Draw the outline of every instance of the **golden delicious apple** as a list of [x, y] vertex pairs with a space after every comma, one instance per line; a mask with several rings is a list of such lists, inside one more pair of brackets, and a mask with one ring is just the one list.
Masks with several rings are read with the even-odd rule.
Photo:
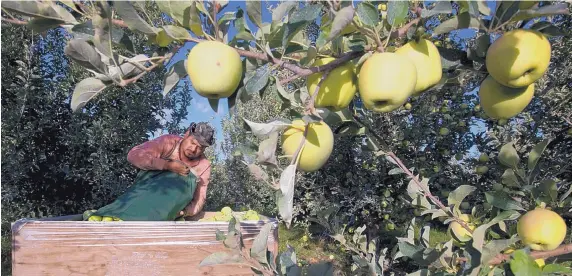
[[490, 160], [488, 155], [486, 153], [482, 153], [479, 157], [479, 162], [485, 163], [489, 161]]
[[486, 58], [486, 66], [489, 73], [495, 80], [503, 85], [515, 88], [525, 87], [533, 83], [541, 77], [546, 71], [549, 65], [551, 54], [551, 46], [547, 38], [541, 33], [535, 30], [523, 29], [517, 29], [506, 33], [498, 39], [488, 48]]
[[439, 132], [440, 135], [444, 136], [449, 134], [450, 132], [448, 128], [441, 128]]
[[487, 173], [489, 168], [487, 167], [489, 166], [478, 166], [476, 169], [476, 173], [480, 175]]
[[515, 116], [524, 110], [533, 98], [534, 94], [534, 84], [530, 84], [529, 86], [521, 88], [513, 88], [502, 85], [489, 75], [481, 84], [479, 91], [479, 95], [480, 103], [485, 113], [490, 117], [496, 119], [508, 119]]
[[441, 58], [438, 50], [432, 42], [426, 39], [420, 39], [419, 42], [414, 40], [410, 41], [398, 49], [395, 53], [409, 57], [412, 60], [416, 67], [417, 73], [417, 79], [414, 94], [417, 95], [438, 83], [442, 77], [442, 69]]
[[[315, 123], [310, 123], [304, 147], [300, 153], [298, 167], [301, 171], [310, 172], [315, 171], [321, 168], [328, 160], [333, 149], [334, 136], [330, 127], [324, 122], [313, 122]], [[304, 136], [305, 123], [302, 120], [298, 119], [292, 122], [292, 125], [285, 130], [282, 136], [282, 149], [284, 153], [292, 158], [299, 146]]]
[[[456, 221], [452, 221], [449, 226], [449, 230], [453, 237], [457, 240], [461, 242], [465, 242], [470, 240], [472, 238], [472, 234], [459, 223]], [[473, 230], [477, 227], [474, 225], [470, 223], [471, 219], [469, 215], [467, 214], [462, 214], [458, 217], [469, 225], [469, 229]]]
[[406, 103], [404, 107], [405, 107], [406, 110], [411, 110], [412, 106], [410, 103]]
[[198, 94], [204, 97], [212, 99], [226, 98], [232, 95], [237, 88], [241, 80], [243, 71], [242, 62], [240, 56], [235, 49], [221, 42], [215, 41], [204, 41], [197, 44], [192, 48], [187, 57], [187, 72], [194, 88]]
[[521, 216], [517, 224], [517, 232], [523, 244], [530, 246], [531, 249], [544, 251], [547, 250], [552, 250], [558, 247], [564, 240], [566, 235], [567, 227], [562, 217], [554, 211], [541, 208], [536, 208]]
[[113, 217], [104, 216], [102, 219], [102, 221], [113, 221], [114, 220]]
[[[348, 62], [332, 70], [321, 84], [317, 97], [315, 99], [315, 107], [320, 108], [327, 108], [333, 111], [338, 111], [347, 107], [354, 97], [357, 90], [355, 68], [352, 62]], [[323, 74], [321, 73], [316, 73], [307, 77], [307, 88], [310, 95], [314, 94], [317, 86]], [[322, 66], [336, 59], [329, 57], [320, 59], [314, 62], [313, 66]]]
[[416, 68], [413, 62], [407, 57], [393, 53], [386, 52], [382, 53], [376, 53], [369, 57], [363, 64], [360, 70], [358, 81], [359, 92], [364, 104], [366, 108], [376, 112], [389, 112], [398, 108], [406, 102], [408, 98], [414, 92], [417, 76]]

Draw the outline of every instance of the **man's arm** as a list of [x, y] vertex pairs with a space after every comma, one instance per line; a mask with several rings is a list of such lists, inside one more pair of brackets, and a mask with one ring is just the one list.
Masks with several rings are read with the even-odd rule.
[[209, 166], [199, 178], [199, 182], [197, 183], [197, 187], [195, 191], [193, 199], [190, 204], [186, 207], [184, 211], [186, 216], [193, 216], [199, 213], [205, 205], [208, 185], [210, 181], [211, 170], [210, 163]]
[[173, 138], [169, 135], [164, 135], [157, 138], [136, 146], [131, 149], [128, 154], [127, 158], [130, 163], [136, 167], [142, 170], [165, 170], [168, 162], [167, 160], [161, 158], [162, 155], [167, 153], [173, 145]]

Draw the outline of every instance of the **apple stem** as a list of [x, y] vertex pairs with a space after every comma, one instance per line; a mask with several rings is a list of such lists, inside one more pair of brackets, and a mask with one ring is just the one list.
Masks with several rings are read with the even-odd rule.
[[315, 109], [315, 100], [319, 92], [321, 86], [323, 82], [327, 77], [328, 76], [330, 71], [325, 71], [322, 75], [316, 87], [314, 92], [308, 102], [305, 109], [305, 114], [310, 115], [315, 115], [319, 117], [322, 117], [317, 114], [317, 113]]

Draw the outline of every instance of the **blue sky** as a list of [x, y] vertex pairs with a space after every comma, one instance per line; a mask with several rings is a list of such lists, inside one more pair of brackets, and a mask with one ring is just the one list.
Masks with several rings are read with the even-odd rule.
[[[217, 130], [217, 140], [220, 141], [223, 139], [222, 126], [222, 122], [228, 115], [228, 105], [226, 99], [220, 100], [218, 109], [216, 112], [211, 108], [207, 99], [199, 95], [192, 89], [192, 94], [193, 100], [188, 108], [189, 114], [184, 124], [187, 124], [193, 121], [206, 121], [212, 124]], [[454, 41], [463, 40], [472, 37], [476, 34], [475, 30], [465, 29], [467, 30], [454, 31], [449, 33]], [[177, 53], [169, 63], [169, 66], [186, 57], [187, 52], [197, 43], [190, 42], [185, 44], [181, 50]], [[235, 11], [240, 8], [246, 11], [246, 1], [230, 1], [223, 11], [220, 12], [219, 17], [226, 12]], [[270, 12], [266, 9], [266, 5], [276, 6], [279, 2], [275, 1], [262, 1], [262, 12], [263, 22], [270, 22], [272, 18]], [[471, 125], [471, 133], [481, 132], [485, 130], [485, 124], [480, 120], [475, 118]], [[247, 23], [252, 31], [256, 33], [257, 27], [247, 18]], [[229, 41], [236, 33], [231, 23], [229, 31]], [[486, 1], [487, 5], [494, 11], [496, 3], [495, 1]], [[191, 85], [188, 77], [183, 81], [179, 82], [178, 86], [187, 85]], [[474, 155], [478, 154], [476, 148], [471, 150], [470, 155]], [[477, 93], [476, 89], [468, 93]], [[430, 3], [434, 1], [425, 1], [425, 3]], [[354, 4], [361, 1], [354, 1]], [[217, 143], [217, 148], [220, 146]]]

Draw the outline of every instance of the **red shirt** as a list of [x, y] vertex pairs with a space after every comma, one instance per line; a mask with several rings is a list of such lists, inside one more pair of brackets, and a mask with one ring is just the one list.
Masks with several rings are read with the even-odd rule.
[[[127, 158], [130, 163], [142, 170], [166, 170], [167, 158], [179, 160], [179, 149], [178, 144], [183, 138], [177, 135], [167, 134], [133, 147], [129, 152]], [[198, 179], [197, 186], [192, 202], [185, 208], [186, 215], [193, 216], [201, 211], [206, 200], [206, 194], [211, 172], [211, 162], [203, 155], [199, 158], [199, 162], [193, 166], [187, 163], [196, 173]]]

